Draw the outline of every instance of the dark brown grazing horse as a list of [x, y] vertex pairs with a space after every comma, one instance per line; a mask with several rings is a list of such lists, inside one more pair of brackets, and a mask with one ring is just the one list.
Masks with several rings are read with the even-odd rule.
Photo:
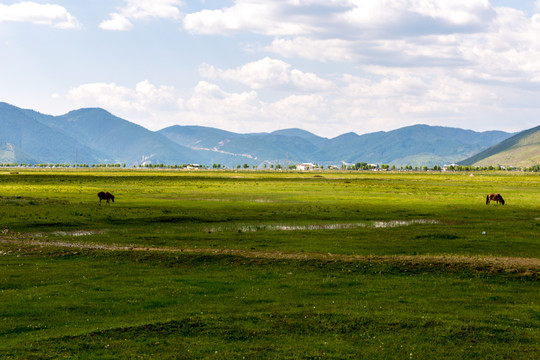
[[506, 203], [500, 194], [488, 194], [486, 198], [486, 204], [487, 206], [490, 202], [491, 201], [495, 201], [503, 205]]
[[100, 205], [102, 200], [106, 200], [106, 204], [109, 204], [110, 206], [110, 201], [111, 199], [113, 203], [114, 201], [115, 196], [108, 192], [102, 192], [104, 191], [100, 192], [96, 195], [99, 197]]

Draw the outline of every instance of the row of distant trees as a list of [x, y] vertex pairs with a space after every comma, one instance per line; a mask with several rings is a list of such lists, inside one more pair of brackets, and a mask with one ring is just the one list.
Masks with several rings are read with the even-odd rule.
[[[536, 165], [529, 167], [480, 166], [450, 165], [443, 169], [440, 165], [428, 166], [417, 166], [407, 165], [398, 167], [394, 165], [384, 164], [374, 167], [374, 165], [363, 162], [359, 162], [351, 165], [342, 165], [339, 169], [344, 170], [356, 171], [369, 170], [400, 171], [440, 171], [444, 170], [449, 171], [492, 171], [496, 170], [503, 171], [515, 171], [540, 172], [540, 165]], [[126, 168], [126, 163], [94, 164], [84, 164], [42, 163], [38, 164], [14, 163], [0, 163], [0, 167], [23, 167], [46, 168]], [[150, 164], [134, 165], [133, 168], [181, 169], [193, 167], [207, 169], [211, 167], [200, 165], [180, 164], [169, 165], [161, 163], [162, 164]], [[295, 165], [283, 166], [279, 164], [264, 164], [262, 168], [267, 169], [285, 170], [284, 169], [294, 170], [298, 167]], [[242, 169], [257, 169], [261, 167], [254, 165], [250, 165], [244, 162], [243, 166], [239, 164], [231, 168]], [[213, 169], [232, 169], [221, 164], [213, 164]], [[324, 166], [315, 165], [314, 168], [324, 170]], [[331, 170], [339, 168], [333, 166], [327, 166], [326, 169]]]
[[[439, 165], [435, 165], [431, 167], [425, 166], [415, 166], [409, 165], [397, 167], [395, 165], [383, 164], [377, 168], [384, 170], [397, 170], [434, 171], [442, 171], [443, 169], [449, 171], [489, 171], [493, 170], [520, 171], [532, 171], [539, 172], [540, 165], [536, 165], [531, 167], [515, 167], [507, 166], [509, 167], [501, 166], [476, 166], [454, 165], [449, 165], [444, 168]], [[372, 165], [363, 162], [348, 166], [341, 166], [349, 170], [372, 170]]]
[[0, 163], [0, 167], [24, 167], [47, 168], [71, 168], [69, 167], [77, 168], [112, 167], [126, 167], [126, 164], [78, 164], [56, 163], [41, 163], [37, 164], [15, 163]]
[[[376, 169], [396, 171], [444, 171], [442, 170], [451, 171], [491, 171], [496, 170], [501, 171], [519, 171], [540, 172], [540, 165], [536, 165], [529, 167], [494, 166], [476, 166], [454, 165], [445, 166], [444, 168], [439, 165], [435, 165], [431, 167], [427, 166], [416, 166], [408, 165], [397, 167], [395, 165], [383, 164], [377, 167]], [[341, 169], [354, 170], [373, 170], [372, 165], [362, 162], [347, 166], [343, 165]]]

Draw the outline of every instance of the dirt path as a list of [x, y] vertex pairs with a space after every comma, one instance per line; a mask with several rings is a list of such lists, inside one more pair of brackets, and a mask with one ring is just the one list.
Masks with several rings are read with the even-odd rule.
[[152, 247], [130, 246], [54, 241], [42, 241], [31, 239], [26, 240], [18, 238], [10, 238], [4, 237], [0, 239], [0, 243], [28, 245], [45, 247], [49, 246], [109, 251], [165, 252], [217, 254], [224, 255], [232, 255], [250, 258], [277, 259], [312, 260], [339, 261], [378, 262], [393, 263], [412, 266], [419, 265], [438, 266], [463, 265], [482, 268], [483, 270], [513, 272], [525, 275], [540, 275], [540, 258], [534, 258], [475, 256], [453, 255], [360, 255], [309, 253], [290, 253], [278, 251], [267, 251], [232, 249], [190, 248], [166, 247]]

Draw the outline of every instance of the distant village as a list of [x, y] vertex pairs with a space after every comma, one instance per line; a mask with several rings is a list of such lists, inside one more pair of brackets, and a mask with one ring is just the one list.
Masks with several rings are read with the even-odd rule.
[[517, 167], [500, 165], [496, 166], [467, 166], [454, 163], [442, 165], [424, 166], [416, 166], [410, 165], [400, 166], [385, 164], [375, 164], [363, 162], [353, 164], [329, 165], [325, 166], [312, 163], [299, 163], [288, 165], [265, 163], [261, 165], [250, 165], [246, 163], [230, 167], [222, 164], [214, 164], [211, 166], [200, 164], [176, 164], [172, 165], [164, 164], [154, 164], [148, 163], [128, 166], [124, 163], [92, 164], [60, 164], [44, 163], [36, 164], [14, 163], [0, 163], [0, 168], [39, 168], [43, 169], [64, 168], [106, 168], [139, 169], [167, 169], [190, 170], [266, 170], [289, 171], [300, 171], [304, 172], [329, 170], [338, 171], [389, 171], [408, 172], [412, 171], [435, 172], [482, 171], [511, 171], [534, 172], [540, 172], [540, 165], [536, 165], [529, 167]]

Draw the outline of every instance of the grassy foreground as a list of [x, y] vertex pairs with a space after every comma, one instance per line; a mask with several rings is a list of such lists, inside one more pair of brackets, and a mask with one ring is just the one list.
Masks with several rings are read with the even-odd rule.
[[[10, 230], [0, 237], [0, 358], [78, 358], [82, 359], [149, 358], [302, 358], [311, 359], [373, 358], [540, 359], [540, 176], [533, 174], [451, 174], [219, 172], [145, 171], [38, 171], [0, 172], [0, 226]], [[117, 198], [112, 206], [98, 205], [97, 191], [111, 191]], [[485, 205], [485, 194], [492, 192], [502, 193], [507, 205]]]

